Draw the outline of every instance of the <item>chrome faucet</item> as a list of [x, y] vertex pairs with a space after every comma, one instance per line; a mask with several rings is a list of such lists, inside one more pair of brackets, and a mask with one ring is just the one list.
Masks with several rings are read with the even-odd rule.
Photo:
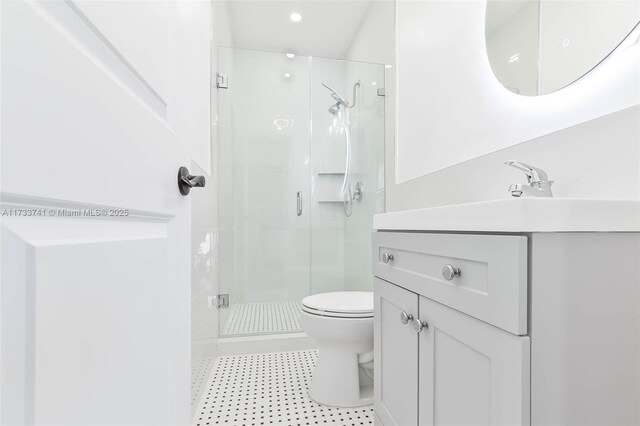
[[528, 184], [513, 184], [508, 188], [513, 197], [529, 196], [530, 197], [552, 197], [551, 185], [554, 183], [548, 180], [547, 173], [543, 170], [518, 161], [508, 160], [505, 164], [523, 171], [527, 177]]

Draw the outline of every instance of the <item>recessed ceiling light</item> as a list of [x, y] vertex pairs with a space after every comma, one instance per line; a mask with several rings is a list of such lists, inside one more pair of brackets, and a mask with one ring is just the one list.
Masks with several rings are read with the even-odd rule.
[[290, 16], [290, 20], [293, 22], [300, 22], [302, 18], [301, 14], [296, 12], [292, 12]]
[[289, 53], [291, 52], [287, 53], [286, 52], [286, 57], [290, 59], [296, 58], [294, 57], [297, 56], [293, 53]]
[[291, 77], [291, 74], [287, 72], [288, 73], [284, 73], [284, 77], [288, 79]]

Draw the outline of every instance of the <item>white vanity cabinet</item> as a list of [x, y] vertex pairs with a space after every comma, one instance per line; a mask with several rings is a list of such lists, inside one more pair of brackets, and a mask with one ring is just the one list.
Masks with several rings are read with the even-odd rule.
[[[375, 278], [376, 306], [376, 362], [375, 401], [376, 413], [383, 425], [450, 425], [527, 424], [529, 416], [529, 337], [516, 336], [383, 280]], [[404, 325], [401, 317], [403, 312], [414, 318]], [[414, 320], [425, 324], [416, 325]], [[421, 325], [423, 331], [417, 332]]]
[[373, 235], [373, 261], [375, 304], [375, 388], [374, 403], [377, 422], [386, 426], [439, 425], [618, 425], [640, 424], [640, 264], [640, 234], [636, 232], [508, 232], [434, 232], [423, 229], [408, 232], [402, 228], [376, 231]]
[[385, 425], [416, 425], [418, 421], [418, 385], [419, 381], [418, 368], [418, 340], [417, 335], [410, 325], [402, 323], [401, 318], [402, 313], [410, 313], [414, 315], [418, 313], [419, 300], [416, 294], [377, 278], [374, 281], [375, 307], [374, 324], [374, 368], [375, 376], [374, 383], [375, 405], [376, 414]]
[[429, 326], [418, 334], [419, 346], [418, 350], [419, 356], [418, 371], [419, 375], [418, 412], [420, 425], [517, 425], [529, 423], [530, 353], [529, 336], [517, 336], [424, 297], [420, 297], [419, 316]]
[[[494, 236], [454, 234], [386, 233], [374, 233], [374, 260], [375, 284], [376, 414], [384, 425], [398, 425], [527, 424], [529, 417], [529, 389], [530, 353], [526, 314], [527, 238], [520, 236]], [[443, 276], [443, 267], [460, 273], [448, 280]]]

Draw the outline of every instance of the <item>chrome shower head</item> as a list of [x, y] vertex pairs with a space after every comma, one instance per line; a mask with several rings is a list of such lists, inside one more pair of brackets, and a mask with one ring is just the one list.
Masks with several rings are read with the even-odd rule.
[[336, 115], [339, 111], [340, 107], [340, 103], [335, 103], [337, 104], [331, 105], [328, 109], [329, 113], [332, 115]]
[[342, 104], [346, 107], [349, 108], [350, 106], [348, 102], [334, 89], [330, 86], [325, 83], [322, 83], [323, 86], [332, 92], [331, 94], [333, 98], [337, 101], [337, 104]]

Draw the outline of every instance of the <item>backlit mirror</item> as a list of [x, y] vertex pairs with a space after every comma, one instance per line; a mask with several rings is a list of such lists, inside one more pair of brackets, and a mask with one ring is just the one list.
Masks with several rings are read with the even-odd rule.
[[640, 21], [640, 0], [488, 0], [486, 15], [486, 42], [488, 56], [494, 73], [503, 86], [515, 93], [531, 96], [547, 94], [563, 88], [585, 75], [605, 58], [628, 36]]

